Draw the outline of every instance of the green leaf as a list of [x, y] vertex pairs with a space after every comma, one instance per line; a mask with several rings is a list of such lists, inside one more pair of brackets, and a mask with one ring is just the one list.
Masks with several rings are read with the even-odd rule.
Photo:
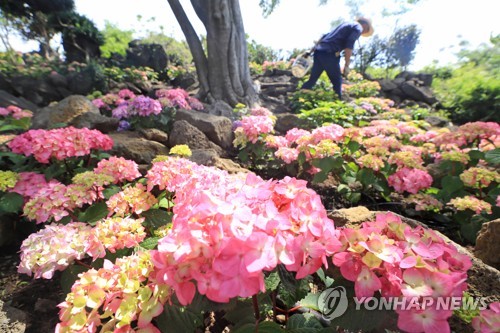
[[320, 311], [319, 307], [318, 306], [319, 293], [315, 293], [309, 292], [304, 298], [299, 301], [300, 305], [303, 307], [311, 309], [318, 311]]
[[305, 313], [303, 314], [295, 314], [290, 317], [287, 322], [286, 332], [295, 333], [312, 333], [317, 331], [323, 329], [323, 327], [321, 323], [313, 314], [309, 313]]
[[53, 163], [55, 164], [52, 164], [48, 167], [43, 170], [45, 171], [43, 171], [47, 180], [50, 180], [57, 177], [63, 175], [65, 172], [66, 174], [66, 169], [62, 164], [58, 163]]
[[449, 175], [444, 177], [441, 182], [442, 189], [437, 196], [438, 198], [446, 202], [462, 193], [464, 189], [463, 183], [458, 176], [453, 176]]
[[356, 203], [360, 201], [361, 199], [361, 193], [354, 192], [350, 192], [345, 195], [346, 199], [350, 201], [352, 203]]
[[20, 128], [20, 129], [27, 130], [30, 128], [31, 124], [31, 118], [29, 118], [25, 117], [27, 118], [16, 119], [12, 119], [11, 123], [13, 123], [11, 124]]
[[[10, 152], [0, 152], [0, 158], [6, 157], [7, 158], [15, 165], [18, 166], [20, 166], [26, 162], [27, 158], [26, 156]], [[11, 170], [15, 170], [14, 168]]]
[[328, 172], [321, 171], [317, 173], [316, 173], [313, 178], [313, 183], [317, 184], [320, 183], [321, 183], [326, 180], [328, 176]]
[[468, 154], [473, 164], [476, 164], [480, 159], [484, 159], [485, 155], [484, 152], [477, 150], [472, 150], [468, 152]]
[[361, 144], [355, 141], [350, 141], [347, 145], [347, 146], [351, 153], [354, 153], [358, 151], [361, 145]]
[[0, 126], [0, 132], [2, 132], [14, 130], [21, 130], [24, 128], [22, 127], [10, 124], [5, 124], [7, 125]]
[[139, 246], [145, 249], [150, 250], [156, 249], [156, 246], [157, 248], [159, 238], [157, 237], [151, 237], [144, 240], [144, 241], [139, 244]]
[[365, 168], [363, 168], [358, 172], [357, 176], [358, 180], [366, 187], [368, 187], [372, 185], [377, 181], [377, 177], [374, 175], [373, 170]]
[[96, 222], [102, 219], [107, 217], [109, 213], [108, 208], [105, 202], [98, 202], [94, 204], [93, 204], [87, 208], [84, 212], [80, 213], [78, 217], [81, 222], [87, 222], [91, 224]]
[[334, 169], [342, 167], [343, 163], [344, 162], [342, 158], [338, 157], [327, 157], [318, 160], [314, 160], [312, 163], [314, 166], [319, 168], [324, 172], [326, 173]]
[[297, 303], [307, 295], [310, 290], [308, 278], [298, 280], [295, 278], [294, 273], [287, 271], [282, 265], [278, 265], [278, 273], [280, 277], [281, 283], [278, 288], [278, 294], [279, 298], [283, 301], [288, 308], [292, 308]]
[[497, 149], [490, 150], [485, 153], [485, 159], [489, 164], [496, 165], [500, 164], [500, 148], [495, 148]]
[[458, 223], [460, 223], [460, 231], [466, 240], [472, 244], [476, 244], [477, 235], [481, 229], [482, 228], [482, 224], [488, 221], [487, 219], [480, 215], [474, 215], [469, 221], [465, 220], [462, 220]]
[[23, 206], [24, 202], [23, 196], [17, 193], [13, 192], [7, 192], [0, 196], [0, 213], [15, 213], [20, 212]]
[[172, 208], [174, 205], [174, 203], [166, 198], [163, 198], [159, 200], [158, 207], [168, 209]]
[[185, 307], [183, 307], [173, 304], [169, 304], [167, 303], [164, 308], [164, 310], [155, 320], [157, 325], [161, 332], [196, 332], [198, 328], [200, 328], [203, 322], [203, 316], [201, 312], [197, 313], [194, 312]]
[[252, 302], [249, 298], [245, 300], [237, 300], [235, 307], [225, 313], [224, 318], [234, 325], [233, 329], [236, 331], [237, 330], [244, 327], [249, 324], [254, 326], [255, 320], [255, 316], [253, 307]]
[[233, 331], [235, 332], [233, 333], [253, 333], [257, 332], [262, 333], [283, 333], [284, 331], [279, 324], [273, 322], [267, 321], [265, 321], [258, 324], [258, 329], [257, 329], [255, 324], [246, 324], [242, 326], [238, 329]]
[[191, 311], [195, 313], [202, 313], [212, 311], [222, 311], [226, 312], [231, 310], [235, 308], [237, 304], [236, 298], [232, 298], [229, 302], [225, 303], [220, 303], [209, 300], [207, 297], [196, 292], [194, 297], [190, 304], [186, 307]]
[[83, 266], [74, 264], [69, 266], [62, 272], [60, 282], [62, 290], [64, 294], [67, 294], [71, 292], [71, 288], [76, 280], [78, 280], [78, 274], [85, 272], [89, 269]]
[[114, 185], [107, 188], [103, 191], [104, 198], [107, 200], [108, 199], [115, 194], [119, 193], [121, 190], [122, 189], [118, 186]]
[[265, 286], [266, 290], [271, 291], [273, 291], [277, 289], [280, 282], [280, 278], [278, 273], [275, 271], [274, 271], [269, 274], [269, 275], [265, 277]]
[[141, 214], [141, 216], [145, 218], [144, 225], [155, 228], [155, 229], [165, 225], [167, 225], [171, 223], [173, 215], [170, 213], [162, 209], [151, 209], [147, 211], [146, 211]]
[[324, 268], [320, 268], [316, 273], [322, 282], [324, 283], [326, 288], [330, 287], [333, 284], [334, 280], [334, 279], [326, 275], [323, 269]]
[[346, 193], [351, 192], [351, 188], [346, 184], [339, 184], [337, 187], [337, 192], [341, 194], [345, 194]]

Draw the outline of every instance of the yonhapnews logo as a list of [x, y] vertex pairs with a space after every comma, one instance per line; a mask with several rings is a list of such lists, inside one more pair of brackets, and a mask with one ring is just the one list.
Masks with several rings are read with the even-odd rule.
[[332, 320], [341, 316], [347, 311], [349, 301], [348, 301], [346, 289], [342, 286], [338, 286], [334, 288], [329, 288], [323, 291], [320, 295], [318, 301], [318, 306], [322, 314], [324, 319]]
[[[403, 310], [407, 311], [424, 310], [427, 308], [433, 308], [437, 310], [457, 310], [461, 309], [468, 310], [483, 310], [487, 309], [487, 298], [458, 297], [362, 297], [361, 298], [353, 297], [356, 311], [362, 308], [369, 311], [380, 310]], [[336, 286], [338, 287], [325, 289], [319, 296], [318, 301], [318, 307], [321, 312], [324, 319], [332, 320], [341, 316], [346, 312], [349, 304], [346, 289], [342, 286]]]

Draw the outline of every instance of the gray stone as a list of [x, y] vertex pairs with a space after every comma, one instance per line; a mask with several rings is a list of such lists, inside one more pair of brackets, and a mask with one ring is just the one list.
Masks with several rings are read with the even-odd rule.
[[138, 67], [147, 67], [151, 68], [157, 72], [161, 72], [167, 67], [168, 63], [168, 56], [165, 50], [162, 45], [158, 44], [151, 44], [141, 43], [137, 41], [132, 41], [129, 45], [126, 56], [126, 63], [131, 66]]
[[183, 73], [176, 77], [172, 80], [172, 84], [177, 87], [187, 90], [191, 87], [197, 84], [197, 77], [195, 73], [191, 73], [187, 72], [189, 73]]
[[474, 254], [479, 258], [485, 263], [500, 270], [500, 219], [497, 219], [483, 224], [481, 229], [477, 236]]
[[57, 91], [48, 81], [43, 78], [35, 78], [27, 76], [16, 76], [11, 79], [11, 84], [17, 94], [25, 98], [38, 105], [46, 105], [51, 102], [60, 100], [61, 96]]
[[383, 79], [378, 81], [381, 87], [381, 90], [384, 92], [392, 91], [398, 87], [398, 85], [391, 80], [385, 79]]
[[5, 333], [25, 333], [28, 322], [28, 315], [23, 311], [5, 304], [4, 302], [0, 300], [0, 332]]
[[149, 164], [158, 155], [167, 155], [169, 151], [166, 146], [158, 142], [148, 140], [140, 136], [140, 134], [133, 132], [115, 132], [108, 135], [113, 139], [114, 145], [109, 154], [123, 157], [134, 161], [139, 164]]
[[437, 102], [437, 100], [432, 94], [432, 93], [428, 87], [417, 87], [413, 82], [409, 81], [407, 81], [401, 85], [401, 89], [408, 97], [408, 98], [412, 99], [416, 101], [422, 101], [432, 105], [433, 104]]
[[98, 108], [89, 100], [85, 96], [73, 95], [62, 100], [58, 103], [42, 108], [35, 113], [32, 122], [32, 127], [38, 129], [43, 128], [47, 128], [51, 125], [58, 123], [64, 123], [68, 124], [80, 115], [87, 113], [91, 113], [100, 114]]
[[422, 82], [424, 86], [430, 87], [432, 84], [433, 80], [433, 76], [432, 74], [420, 73], [416, 75]]
[[95, 73], [90, 69], [86, 69], [79, 72], [73, 73], [67, 76], [68, 82], [68, 88], [73, 94], [86, 95], [90, 93], [94, 90], [95, 86]]
[[219, 157], [216, 151], [212, 149], [204, 149], [202, 150], [193, 150], [191, 155], [190, 160], [198, 164], [208, 166], [212, 166], [226, 171], [231, 174], [238, 173], [246, 173], [251, 172], [247, 169], [243, 168], [238, 164], [231, 160]]
[[168, 146], [169, 140], [168, 134], [158, 129], [154, 128], [149, 128], [145, 129], [140, 129], [139, 132], [142, 136], [148, 140], [155, 141], [165, 145]]
[[113, 132], [117, 130], [119, 125], [119, 119], [105, 116], [98, 113], [91, 112], [87, 112], [76, 117], [67, 124], [76, 128], [83, 128], [96, 129], [103, 133], [108, 133]]
[[169, 137], [169, 146], [172, 147], [178, 145], [188, 145], [192, 149], [212, 149], [216, 151], [218, 155], [223, 155], [224, 153], [223, 149], [219, 146], [209, 140], [207, 136], [201, 131], [197, 128], [191, 125], [186, 120], [182, 120], [174, 122], [172, 130]]
[[400, 85], [406, 81], [404, 78], [395, 78], [393, 81], [395, 84], [399, 86]]
[[5, 107], [12, 105], [35, 112], [39, 107], [35, 104], [30, 101], [29, 101], [22, 97], [16, 97], [7, 92], [3, 90], [0, 90], [0, 106]]
[[206, 106], [204, 112], [209, 114], [212, 115], [225, 117], [231, 120], [235, 120], [235, 113], [233, 112], [233, 108], [228, 104], [222, 101], [215, 101], [217, 102], [207, 105]]
[[187, 121], [190, 124], [202, 131], [211, 141], [225, 149], [233, 149], [233, 144], [234, 134], [232, 130], [232, 123], [229, 118], [220, 116], [213, 115], [191, 110], [180, 110], [176, 112], [176, 121], [183, 120]]
[[47, 77], [48, 82], [52, 84], [55, 87], [62, 87], [66, 88], [68, 84], [68, 81], [66, 77], [56, 72], [51, 72]]
[[441, 117], [435, 116], [429, 116], [424, 119], [424, 120], [431, 125], [435, 127], [444, 127], [448, 125], [449, 125], [450, 122], [446, 119]]
[[276, 117], [276, 123], [274, 127], [276, 132], [279, 133], [286, 134], [286, 132], [293, 128], [305, 128], [307, 123], [305, 120], [301, 119], [295, 114], [287, 113], [283, 113], [285, 114], [277, 114]]

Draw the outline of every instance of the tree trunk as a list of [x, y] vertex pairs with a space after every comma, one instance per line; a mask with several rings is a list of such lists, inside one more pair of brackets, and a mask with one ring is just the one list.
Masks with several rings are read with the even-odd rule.
[[233, 106], [239, 103], [243, 103], [247, 105], [252, 105], [257, 101], [257, 97], [250, 74], [248, 62], [248, 57], [245, 34], [239, 4], [239, 0], [209, 0], [209, 10], [208, 21], [206, 26], [207, 30], [208, 64], [209, 73], [208, 74], [212, 95], [217, 100], [224, 100]]
[[258, 100], [258, 95], [254, 87], [250, 74], [245, 34], [238, 0], [191, 0], [195, 12], [205, 26], [207, 33], [207, 56], [201, 55], [202, 51], [201, 44], [178, 0], [168, 0], [171, 7], [183, 31], [192, 53], [201, 87], [208, 102], [213, 103], [222, 101], [232, 106], [242, 103], [252, 107]]

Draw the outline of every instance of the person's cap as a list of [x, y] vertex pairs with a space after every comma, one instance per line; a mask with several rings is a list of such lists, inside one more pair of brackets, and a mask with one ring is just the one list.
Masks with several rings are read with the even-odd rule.
[[361, 34], [361, 36], [366, 37], [373, 35], [374, 31], [374, 29], [372, 25], [371, 20], [365, 17], [361, 17], [356, 19], [356, 21], [361, 24], [366, 24], [368, 27], [368, 31]]

